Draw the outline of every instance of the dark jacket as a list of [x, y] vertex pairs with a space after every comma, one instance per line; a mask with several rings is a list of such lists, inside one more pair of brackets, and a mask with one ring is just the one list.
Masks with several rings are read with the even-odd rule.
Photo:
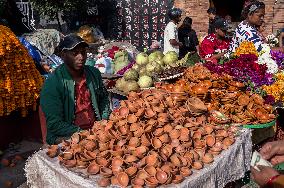
[[[61, 64], [54, 72], [45, 82], [41, 92], [40, 101], [41, 108], [44, 113], [46, 118], [47, 128], [47, 138], [46, 140], [48, 144], [54, 144], [56, 139], [59, 137], [68, 137], [80, 129], [79, 127], [73, 124], [75, 116], [75, 82], [72, 78], [67, 69], [65, 64]], [[101, 74], [98, 69], [90, 66], [85, 66], [84, 68], [86, 76], [87, 86], [90, 91], [92, 104], [96, 115], [96, 120], [107, 119], [109, 115], [110, 111], [108, 93], [104, 86], [102, 81]]]
[[195, 30], [188, 28], [184, 27], [180, 27], [178, 30], [178, 36], [180, 43], [181, 41], [183, 45], [179, 50], [179, 57], [181, 58], [185, 56], [188, 52], [195, 52], [197, 51], [196, 46], [198, 46], [198, 39]]

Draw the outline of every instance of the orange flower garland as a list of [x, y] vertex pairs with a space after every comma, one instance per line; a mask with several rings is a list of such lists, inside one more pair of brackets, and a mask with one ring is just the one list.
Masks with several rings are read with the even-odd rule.
[[43, 78], [38, 71], [32, 58], [29, 54], [27, 50], [20, 42], [14, 33], [8, 28], [4, 26], [0, 25], [0, 116], [9, 115], [12, 111], [19, 110], [24, 118], [28, 114], [28, 110], [31, 106], [35, 111], [37, 102], [43, 82]]
[[236, 51], [234, 55], [239, 57], [240, 55], [245, 54], [253, 54], [257, 56], [258, 56], [258, 53], [253, 42], [245, 41], [240, 44], [240, 45], [236, 50]]

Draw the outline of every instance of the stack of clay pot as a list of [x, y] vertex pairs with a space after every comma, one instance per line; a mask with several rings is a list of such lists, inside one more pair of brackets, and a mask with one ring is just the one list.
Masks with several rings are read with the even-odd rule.
[[225, 149], [231, 146], [235, 141], [235, 134], [238, 129], [236, 127], [214, 126], [209, 123], [206, 114], [208, 114], [207, 106], [199, 98], [193, 97], [189, 97], [184, 94], [171, 94], [156, 90], [147, 90], [140, 93], [130, 92], [127, 100], [121, 102], [121, 107], [112, 113], [109, 120], [100, 121], [95, 123], [92, 130], [80, 132], [73, 135], [70, 141], [64, 141], [61, 146], [60, 151], [56, 146], [52, 146], [47, 153], [50, 157], [55, 157], [58, 153], [59, 163], [68, 168], [78, 168], [85, 169], [89, 175], [100, 175], [98, 185], [104, 187], [111, 184], [123, 187], [130, 185], [134, 187], [142, 187], [146, 186], [153, 187], [169, 184], [178, 184], [197, 170], [202, 169], [205, 164], [209, 164], [214, 161], [214, 157], [218, 155]]
[[260, 95], [249, 92], [244, 89], [246, 89], [244, 84], [238, 81], [234, 81], [232, 77], [228, 75], [219, 76], [216, 74], [211, 74], [209, 70], [205, 67], [201, 65], [196, 65], [187, 69], [184, 74], [184, 78], [180, 80], [174, 85], [167, 84], [160, 86], [160, 89], [164, 89], [169, 90], [169, 88], [173, 88], [173, 91], [177, 91], [186, 92], [191, 96], [197, 97], [205, 103], [209, 111], [215, 111], [219, 112], [223, 114], [227, 117], [227, 121], [222, 121], [218, 120], [218, 116], [212, 116], [212, 120], [216, 123], [228, 123], [251, 124], [261, 124], [270, 122], [274, 120], [275, 116], [271, 105], [265, 104], [264, 100]]

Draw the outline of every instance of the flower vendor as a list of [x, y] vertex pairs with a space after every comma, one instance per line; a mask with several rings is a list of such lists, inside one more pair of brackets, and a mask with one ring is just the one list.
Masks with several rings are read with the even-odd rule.
[[199, 52], [201, 57], [207, 59], [220, 59], [224, 54], [227, 50], [229, 45], [229, 39], [228, 41], [225, 37], [226, 33], [229, 28], [227, 22], [222, 18], [217, 19], [214, 24], [215, 28], [215, 33], [210, 34], [204, 38], [204, 39], [201, 43], [199, 48]]
[[262, 52], [263, 45], [265, 42], [265, 38], [261, 36], [261, 32], [259, 32], [258, 28], [260, 28], [264, 22], [265, 10], [265, 4], [262, 2], [256, 1], [254, 1], [245, 7], [242, 13], [245, 20], [241, 22], [238, 26], [235, 31], [235, 34], [231, 43], [230, 44], [229, 51], [228, 55], [235, 53], [236, 49], [239, 47], [242, 42], [246, 41], [253, 42], [258, 52]]
[[47, 138], [46, 140], [48, 144], [60, 143], [63, 139], [68, 139], [73, 133], [82, 129], [90, 129], [93, 125], [94, 121], [108, 118], [110, 112], [108, 94], [104, 86], [99, 70], [93, 67], [85, 65], [87, 56], [86, 51], [86, 47], [89, 45], [81, 38], [74, 34], [70, 34], [63, 39], [60, 43], [59, 46], [61, 58], [63, 59], [64, 63], [57, 68], [45, 82], [41, 92], [40, 103], [42, 110], [46, 118], [47, 128]]

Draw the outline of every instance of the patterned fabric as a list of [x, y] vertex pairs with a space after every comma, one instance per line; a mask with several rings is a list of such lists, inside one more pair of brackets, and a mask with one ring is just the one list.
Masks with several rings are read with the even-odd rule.
[[92, 126], [95, 120], [95, 116], [91, 101], [91, 96], [89, 91], [87, 87], [86, 79], [85, 74], [83, 78], [80, 82], [76, 83], [75, 88], [76, 103], [75, 116], [74, 124], [78, 126], [82, 129], [90, 129]]
[[204, 58], [209, 58], [215, 54], [220, 53], [227, 51], [227, 50], [229, 46], [229, 40], [226, 39], [222, 40], [218, 39], [215, 33], [214, 33], [205, 37], [201, 44], [199, 48], [200, 52], [199, 52], [201, 57]]
[[38, 29], [37, 31], [31, 34], [26, 34], [24, 35], [25, 39], [31, 43], [32, 45], [36, 47], [42, 52], [46, 55], [49, 56], [53, 54], [56, 46], [59, 44], [60, 40], [60, 32], [54, 29]]
[[262, 49], [263, 39], [260, 34], [255, 27], [251, 26], [244, 21], [238, 25], [238, 26], [235, 31], [235, 34], [231, 43], [230, 42], [229, 52], [230, 54], [234, 53], [243, 41], [248, 41], [253, 42], [258, 52], [260, 52]]

